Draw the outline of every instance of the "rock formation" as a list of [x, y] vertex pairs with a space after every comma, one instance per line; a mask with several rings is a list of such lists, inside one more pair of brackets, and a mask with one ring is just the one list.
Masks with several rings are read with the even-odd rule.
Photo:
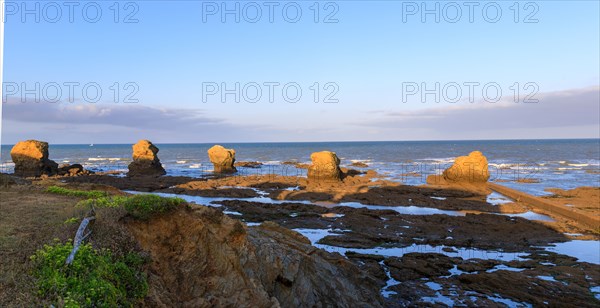
[[322, 181], [337, 181], [341, 180], [342, 173], [339, 167], [340, 161], [335, 152], [325, 151], [320, 152], [315, 152], [311, 154], [311, 159], [312, 163], [308, 170], [308, 178], [313, 180]]
[[15, 165], [14, 170], [14, 175], [25, 177], [38, 177], [44, 175], [50, 176], [57, 174], [58, 165], [57, 163], [49, 159], [48, 144], [49, 143], [35, 140], [29, 140], [25, 141], [22, 141], [16, 144], [12, 149], [10, 154]]
[[369, 165], [363, 162], [353, 162], [351, 165], [352, 167], [367, 168], [369, 167]]
[[473, 151], [467, 156], [461, 156], [456, 158], [454, 164], [449, 168], [444, 171], [442, 175], [445, 180], [451, 182], [486, 183], [489, 177], [488, 163], [486, 157], [479, 151]]
[[267, 221], [260, 226], [249, 228], [239, 221], [229, 218], [216, 209], [202, 206], [195, 206], [181, 209], [154, 218], [148, 221], [128, 221], [127, 226], [143, 250], [148, 252], [151, 260], [148, 270], [149, 293], [145, 300], [146, 306], [187, 307], [381, 307], [383, 302], [380, 292], [380, 287], [373, 278], [342, 256], [324, 251], [311, 246], [309, 240], [300, 234]]
[[59, 166], [57, 173], [62, 176], [72, 176], [85, 175], [92, 174], [95, 173], [84, 169], [84, 167], [80, 164], [64, 164]]
[[244, 162], [238, 162], [234, 163], [235, 168], [236, 167], [255, 168], [260, 168], [263, 164], [264, 163], [253, 161], [248, 161]]
[[467, 156], [463, 156], [457, 157], [451, 167], [443, 171], [442, 175], [431, 175], [427, 177], [427, 183], [434, 185], [449, 185], [460, 186], [469, 190], [486, 192], [487, 188], [482, 188], [488, 180], [490, 176], [488, 168], [488, 163], [486, 157], [479, 151], [473, 151]]
[[166, 173], [157, 155], [159, 149], [148, 140], [141, 140], [133, 146], [133, 162], [129, 164], [128, 168], [129, 168], [128, 176], [158, 176], [165, 175]]
[[208, 155], [210, 160], [214, 167], [214, 172], [219, 173], [232, 173], [237, 171], [234, 165], [235, 161], [235, 150], [231, 149], [227, 149], [220, 145], [215, 145], [208, 150]]
[[258, 227], [248, 229], [248, 240], [257, 249], [253, 252], [256, 262], [249, 258], [244, 266], [248, 275], [258, 280], [268, 293], [277, 299], [281, 307], [381, 307], [381, 297], [377, 283], [370, 275], [362, 271], [341, 255], [330, 253], [316, 248], [310, 244], [310, 240], [297, 232], [284, 228], [275, 223], [265, 222]]

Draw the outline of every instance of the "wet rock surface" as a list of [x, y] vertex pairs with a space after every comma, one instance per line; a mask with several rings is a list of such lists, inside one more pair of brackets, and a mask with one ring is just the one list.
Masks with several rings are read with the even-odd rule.
[[[598, 285], [600, 274], [597, 265], [576, 262], [571, 258], [550, 253], [546, 254], [531, 254], [520, 260], [504, 261], [473, 259], [451, 258], [441, 254], [429, 253], [410, 253], [398, 258], [387, 258], [379, 265], [387, 268], [395, 284], [386, 289], [389, 295], [386, 304], [390, 307], [413, 305], [470, 306], [527, 306], [596, 307], [600, 302], [589, 289]], [[370, 258], [353, 257], [349, 259], [359, 264], [370, 262]], [[470, 271], [463, 271], [467, 267]]]
[[286, 165], [291, 165], [297, 167], [295, 168], [304, 169], [308, 169], [310, 166], [310, 164], [301, 163], [296, 161], [285, 161], [281, 164]]
[[400, 282], [415, 280], [425, 277], [434, 277], [450, 275], [450, 270], [455, 266], [451, 258], [447, 256], [433, 253], [409, 253], [399, 257], [389, 257], [384, 260], [384, 264], [389, 268], [391, 277]]
[[94, 172], [89, 171], [85, 169], [84, 168], [81, 164], [64, 164], [59, 166], [57, 173], [60, 176], [76, 176], [93, 174]]
[[253, 168], [260, 168], [263, 164], [264, 163], [253, 161], [247, 161], [243, 162], [238, 162], [234, 163], [234, 167], [238, 167]]
[[259, 263], [255, 273], [271, 295], [275, 294], [283, 307], [315, 306], [348, 307], [378, 307], [382, 301], [376, 281], [367, 274], [361, 271], [351, 262], [337, 254], [332, 254], [313, 247], [308, 239], [296, 233], [272, 223], [265, 223], [258, 227], [248, 229], [249, 241], [257, 247], [256, 253]]
[[[223, 206], [224, 210], [241, 213], [237, 217], [248, 222], [274, 221], [285, 227], [292, 228], [326, 229], [341, 230], [337, 234], [324, 237], [318, 243], [334, 246], [351, 248], [404, 247], [417, 243], [438, 246], [442, 245], [468, 248], [491, 249], [500, 249], [506, 251], [526, 251], [532, 246], [546, 245], [553, 242], [567, 241], [567, 237], [545, 225], [522, 218], [487, 214], [467, 214], [463, 216], [435, 215], [402, 215], [393, 210], [373, 210], [365, 208], [354, 208], [332, 205], [322, 206], [310, 204], [292, 203], [271, 204], [238, 200], [226, 200], [213, 202]], [[510, 233], [514, 233], [512, 237], [506, 237]]]
[[393, 205], [410, 205], [426, 207], [433, 207], [442, 209], [457, 210], [475, 210], [493, 212], [497, 212], [497, 208], [485, 202], [485, 199], [476, 194], [465, 191], [457, 190], [448, 190], [409, 186], [397, 186], [393, 187], [375, 187], [366, 192], [345, 195], [341, 201], [346, 202], [360, 202], [366, 204], [395, 206]]
[[354, 162], [350, 165], [353, 167], [364, 168], [368, 168], [369, 166], [369, 165], [363, 162]]

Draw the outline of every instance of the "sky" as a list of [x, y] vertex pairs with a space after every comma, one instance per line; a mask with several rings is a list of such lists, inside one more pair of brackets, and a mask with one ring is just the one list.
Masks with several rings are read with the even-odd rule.
[[23, 139], [37, 139], [55, 143], [130, 143], [143, 138], [159, 143], [315, 141], [600, 138], [600, 9], [598, 1], [499, 1], [467, 2], [427, 1], [185, 1], [89, 1], [83, 2], [7, 1], [4, 17], [5, 27], [2, 144], [12, 144]]

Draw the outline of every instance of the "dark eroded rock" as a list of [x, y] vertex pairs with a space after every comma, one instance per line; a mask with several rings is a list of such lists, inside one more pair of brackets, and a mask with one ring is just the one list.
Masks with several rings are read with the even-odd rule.
[[159, 149], [148, 140], [141, 140], [133, 146], [133, 162], [129, 164], [128, 169], [129, 169], [128, 176], [159, 176], [167, 174], [157, 155]]

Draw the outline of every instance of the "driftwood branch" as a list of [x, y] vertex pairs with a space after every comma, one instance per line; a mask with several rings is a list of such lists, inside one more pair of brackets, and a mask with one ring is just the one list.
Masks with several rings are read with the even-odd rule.
[[95, 210], [92, 204], [92, 209], [88, 215], [88, 217], [85, 217], [81, 223], [77, 231], [75, 236], [73, 245], [73, 249], [67, 259], [65, 264], [70, 265], [73, 261], [75, 256], [81, 244], [86, 238], [90, 236], [92, 231], [85, 233], [86, 230], [89, 224], [95, 220]]

